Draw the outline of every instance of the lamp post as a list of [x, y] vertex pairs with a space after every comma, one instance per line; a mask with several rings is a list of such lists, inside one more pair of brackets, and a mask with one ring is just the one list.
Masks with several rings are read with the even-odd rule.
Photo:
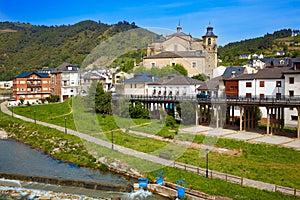
[[114, 143], [113, 136], [113, 132], [114, 130], [112, 128], [111, 133], [111, 137], [112, 145], [112, 149], [114, 149]]
[[209, 149], [206, 149], [206, 178], [208, 178], [208, 157]]
[[13, 110], [14, 106], [12, 106], [12, 113], [11, 114], [13, 118], [13, 113], [14, 115], [13, 111], [14, 112]]
[[36, 125], [36, 110], [34, 108], [34, 121]]
[[65, 133], [67, 133], [66, 122], [66, 115], [64, 118], [65, 129]]

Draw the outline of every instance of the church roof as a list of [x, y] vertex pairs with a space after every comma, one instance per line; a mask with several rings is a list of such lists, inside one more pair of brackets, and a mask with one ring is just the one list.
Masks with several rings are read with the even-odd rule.
[[213, 32], [213, 27], [209, 25], [207, 28], [207, 32], [206, 32], [205, 36], [213, 37], [217, 37]]
[[179, 58], [196, 57], [204, 57], [204, 55], [202, 51], [175, 51], [177, 52], [165, 51], [167, 52], [162, 52], [152, 56], [145, 57], [145, 59], [162, 58]]

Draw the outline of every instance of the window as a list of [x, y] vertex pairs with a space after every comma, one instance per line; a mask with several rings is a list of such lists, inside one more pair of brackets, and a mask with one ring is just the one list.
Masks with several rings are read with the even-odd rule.
[[276, 93], [276, 99], [280, 99], [281, 97], [281, 93]]
[[246, 93], [246, 98], [251, 98], [251, 93]]
[[130, 84], [130, 88], [132, 88], [132, 84]]
[[281, 81], [276, 81], [276, 87], [281, 87]]
[[289, 84], [294, 84], [294, 77], [290, 77], [289, 80]]
[[151, 64], [151, 67], [155, 67], [156, 65], [155, 61], [154, 63], [153, 61]]
[[252, 82], [246, 82], [246, 87], [252, 87]]
[[264, 94], [260, 94], [260, 99], [264, 99]]
[[265, 82], [264, 81], [260, 81], [260, 87], [264, 87], [265, 86]]
[[178, 49], [178, 47], [175, 43], [174, 47], [174, 51], [177, 51]]
[[172, 61], [171, 65], [174, 66], [177, 64], [173, 62]]
[[196, 66], [196, 62], [192, 62], [192, 67], [195, 68]]
[[291, 115], [291, 120], [293, 121], [297, 121], [298, 120], [298, 116], [294, 115]]
[[211, 45], [211, 38], [208, 38], [208, 45]]
[[289, 91], [289, 95], [290, 97], [294, 97], [294, 91]]
[[135, 83], [134, 88], [137, 88], [137, 85]]

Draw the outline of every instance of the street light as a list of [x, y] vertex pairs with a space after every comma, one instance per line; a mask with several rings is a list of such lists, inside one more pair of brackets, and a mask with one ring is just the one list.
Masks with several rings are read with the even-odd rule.
[[112, 145], [112, 149], [114, 149], [114, 145], [113, 136], [113, 128], [111, 131], [111, 137]]
[[67, 133], [66, 122], [66, 116], [64, 117], [65, 129], [65, 133]]
[[36, 125], [36, 110], [34, 108], [34, 121]]
[[206, 178], [208, 178], [208, 157], [209, 149], [206, 149]]

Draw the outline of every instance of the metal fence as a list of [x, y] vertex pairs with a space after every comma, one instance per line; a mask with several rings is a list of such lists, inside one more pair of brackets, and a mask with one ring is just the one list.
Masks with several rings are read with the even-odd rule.
[[[208, 170], [208, 177], [211, 178], [215, 178], [223, 180], [227, 182], [238, 184], [244, 186], [248, 186], [266, 190], [271, 191], [273, 192], [278, 191], [285, 194], [297, 196], [300, 196], [300, 190], [298, 189], [286, 187], [268, 183], [263, 182], [249, 179], [224, 173], [218, 172], [212, 170]], [[174, 162], [173, 167], [176, 168], [181, 169], [198, 174], [204, 176], [206, 176], [206, 169], [200, 168], [190, 165], [182, 163], [176, 162]]]

